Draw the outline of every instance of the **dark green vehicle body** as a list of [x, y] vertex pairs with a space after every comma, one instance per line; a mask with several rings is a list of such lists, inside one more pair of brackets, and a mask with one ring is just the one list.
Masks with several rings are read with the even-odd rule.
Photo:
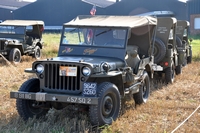
[[[119, 115], [121, 107], [121, 99], [128, 95], [132, 95], [138, 105], [146, 102], [149, 96], [150, 88], [149, 76], [153, 77], [153, 71], [157, 68], [153, 60], [152, 52], [150, 51], [152, 42], [156, 27], [157, 22], [156, 18], [148, 17], [122, 16], [78, 16], [78, 17], [63, 25], [63, 31], [61, 36], [59, 52], [57, 57], [44, 60], [36, 61], [32, 64], [32, 68], [24, 70], [27, 72], [35, 73], [38, 78], [26, 81], [21, 87], [18, 92], [11, 92], [9, 97], [17, 99], [18, 112], [22, 118], [27, 119], [35, 115], [39, 117], [43, 113], [36, 112], [27, 114], [29, 107], [26, 113], [22, 108], [23, 103], [27, 103], [31, 105], [28, 101], [34, 101], [41, 112], [46, 112], [42, 109], [47, 109], [52, 108], [61, 109], [69, 105], [85, 105], [89, 107], [89, 115], [93, 125], [98, 125], [111, 124], [113, 120], [116, 120]], [[32, 85], [34, 81], [36, 88], [32, 87], [26, 88]]]
[[161, 73], [165, 74], [165, 81], [168, 83], [173, 83], [175, 75], [175, 71], [178, 75], [178, 66], [179, 68], [181, 64], [183, 64], [184, 57], [180, 54], [184, 53], [184, 49], [177, 49], [176, 38], [177, 21], [176, 18], [170, 17], [160, 17], [156, 19], [158, 19], [157, 30], [155, 38], [155, 45], [154, 50], [155, 63], [163, 67], [163, 71], [157, 73]]
[[183, 66], [184, 66], [188, 63], [191, 63], [192, 57], [192, 47], [189, 41], [188, 33], [189, 31], [190, 23], [188, 21], [184, 20], [178, 20], [177, 23], [177, 28], [176, 32], [177, 40], [177, 47], [178, 49], [182, 49], [185, 51], [182, 53], [180, 53], [180, 56], [184, 56], [184, 60], [182, 61], [179, 62], [183, 62]]

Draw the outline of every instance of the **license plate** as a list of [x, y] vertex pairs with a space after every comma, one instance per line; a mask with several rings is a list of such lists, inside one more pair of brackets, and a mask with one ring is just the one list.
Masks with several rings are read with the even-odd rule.
[[86, 104], [92, 104], [93, 103], [92, 98], [76, 97], [70, 96], [71, 97], [67, 97], [67, 102], [73, 103]]
[[77, 67], [72, 67], [64, 66], [60, 66], [60, 72], [59, 70], [60, 76], [77, 76]]

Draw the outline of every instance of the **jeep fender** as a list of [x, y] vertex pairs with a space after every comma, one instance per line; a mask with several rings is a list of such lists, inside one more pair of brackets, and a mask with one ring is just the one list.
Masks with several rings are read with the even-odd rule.
[[35, 47], [38, 46], [39, 46], [41, 50], [42, 48], [42, 44], [38, 42]]
[[[125, 95], [124, 91], [124, 87], [125, 77], [124, 77], [122, 72], [120, 71], [111, 71], [107, 73], [104, 73], [96, 75], [96, 74], [90, 76], [93, 78], [98, 79], [96, 80], [94, 81], [98, 83], [102, 82], [104, 82], [102, 79], [104, 79], [109, 78], [109, 82], [113, 83], [114, 84], [118, 87], [120, 94], [120, 95], [124, 96]], [[102, 78], [100, 81], [100, 82], [97, 80], [99, 79]], [[107, 81], [106, 79], [105, 81]]]
[[22, 45], [8, 45], [7, 48], [9, 48], [9, 53], [10, 51], [10, 50], [14, 48], [18, 48], [23, 56], [24, 54], [24, 47], [23, 49]]

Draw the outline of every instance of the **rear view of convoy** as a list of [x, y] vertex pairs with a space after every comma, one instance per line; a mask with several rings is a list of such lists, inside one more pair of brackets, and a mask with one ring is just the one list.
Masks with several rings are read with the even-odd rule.
[[179, 21], [175, 18], [171, 17], [156, 18], [149, 16], [79, 16], [69, 22], [64, 24], [60, 41], [60, 45], [57, 57], [45, 60], [36, 61], [32, 64], [32, 68], [26, 69], [25, 72], [36, 74], [37, 78], [29, 79], [22, 84], [18, 92], [11, 92], [10, 97], [16, 99], [17, 110], [20, 116], [25, 120], [35, 116], [38, 118], [44, 116], [51, 107], [59, 110], [71, 105], [80, 108], [84, 107], [88, 112], [92, 125], [99, 125], [110, 124], [119, 117], [123, 102], [121, 101], [127, 96], [132, 96], [136, 104], [146, 103], [149, 97], [151, 84], [150, 79], [159, 76], [167, 83], [173, 83], [176, 74], [182, 74], [182, 67], [192, 62], [192, 52], [190, 43], [188, 40], [188, 34], [189, 22], [185, 21]]
[[158, 19], [157, 24], [157, 28], [154, 43], [154, 48], [153, 52], [154, 58], [154, 63], [161, 66], [164, 69], [155, 72], [155, 74], [157, 74], [160, 76], [164, 77], [165, 82], [168, 83], [173, 83], [175, 76], [182, 73], [182, 67], [186, 66], [188, 64], [186, 63], [191, 63], [192, 59], [192, 46], [191, 46], [188, 38], [189, 22], [184, 20], [177, 20], [176, 18], [172, 17], [165, 17], [161, 18], [156, 18]]

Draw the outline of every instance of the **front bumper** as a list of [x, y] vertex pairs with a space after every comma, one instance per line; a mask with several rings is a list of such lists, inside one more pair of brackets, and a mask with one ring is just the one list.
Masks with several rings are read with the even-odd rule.
[[0, 54], [3, 55], [8, 55], [8, 52], [6, 51], [0, 51]]
[[21, 99], [30, 100], [34, 100], [40, 102], [56, 102], [73, 103], [84, 104], [93, 105], [97, 105], [98, 103], [98, 97], [88, 97], [78, 96], [62, 94], [54, 94], [39, 92], [35, 93], [31, 92], [10, 92], [10, 98]]

